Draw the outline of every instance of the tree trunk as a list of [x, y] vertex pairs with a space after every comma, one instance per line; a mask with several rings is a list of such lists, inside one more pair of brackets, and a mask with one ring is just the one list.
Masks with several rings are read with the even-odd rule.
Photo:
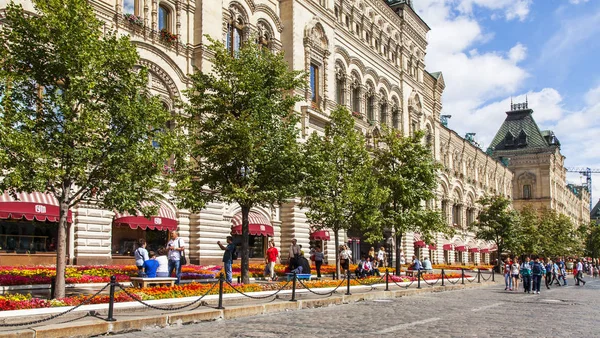
[[60, 201], [60, 209], [58, 229], [57, 240], [57, 249], [56, 272], [55, 298], [65, 298], [65, 276], [66, 266], [67, 232], [68, 204], [64, 201]]
[[395, 275], [400, 277], [401, 273], [401, 262], [400, 262], [402, 246], [401, 245], [402, 233], [396, 233], [395, 238], [395, 248], [396, 254]]
[[339, 279], [340, 275], [340, 271], [339, 252], [339, 236], [338, 231], [335, 231], [334, 229], [334, 248], [335, 252], [336, 272], [336, 278]]
[[249, 283], [249, 218], [248, 220], [249, 212], [251, 207], [247, 206], [242, 206], [242, 240], [241, 251], [242, 255], [241, 260], [241, 277], [242, 283], [247, 284]]

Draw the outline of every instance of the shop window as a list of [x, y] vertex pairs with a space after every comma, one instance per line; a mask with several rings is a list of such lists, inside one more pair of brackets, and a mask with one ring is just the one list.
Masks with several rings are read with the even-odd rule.
[[159, 5], [158, 16], [158, 29], [159, 31], [164, 30], [171, 32], [171, 12], [169, 8], [163, 5]]
[[149, 251], [153, 251], [157, 252], [160, 247], [164, 247], [168, 240], [168, 231], [154, 230], [148, 229], [144, 230], [140, 228], [132, 229], [128, 226], [113, 226], [112, 229], [111, 253], [114, 255], [133, 256], [134, 252], [137, 248], [138, 239], [142, 238], [145, 239], [147, 244], [146, 249]]
[[55, 252], [57, 245], [57, 238], [58, 224], [51, 222], [24, 221], [20, 220], [2, 220], [0, 223], [0, 251], [8, 253], [32, 253]]
[[[265, 254], [267, 249], [268, 237], [262, 236], [249, 235], [249, 248], [250, 246], [249, 254], [249, 258], [265, 258]], [[238, 246], [241, 246], [242, 240], [242, 235], [233, 236], [234, 243]], [[238, 252], [241, 252], [241, 248], [238, 248]]]

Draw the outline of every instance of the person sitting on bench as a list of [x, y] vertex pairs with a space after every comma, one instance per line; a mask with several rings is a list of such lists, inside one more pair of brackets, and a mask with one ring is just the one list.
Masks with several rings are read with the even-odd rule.
[[372, 264], [370, 260], [370, 257], [366, 256], [359, 262], [357, 269], [355, 271], [357, 278], [362, 278], [367, 276], [371, 276], [372, 274], [373, 269]]
[[156, 261], [160, 263], [156, 271], [156, 277], [170, 277], [168, 273], [168, 260], [167, 255], [166, 257], [167, 252], [166, 248], [162, 247], [161, 246], [158, 250], [158, 257], [155, 258]]
[[157, 276], [157, 270], [159, 266], [159, 262], [156, 259], [156, 255], [154, 251], [150, 251], [149, 254], [149, 259], [145, 261], [144, 262], [143, 266], [145, 271], [145, 277], [154, 278]]

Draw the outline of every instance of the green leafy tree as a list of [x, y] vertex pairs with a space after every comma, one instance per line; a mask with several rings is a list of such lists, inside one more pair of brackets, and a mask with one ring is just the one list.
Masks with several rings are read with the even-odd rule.
[[294, 196], [297, 192], [297, 186], [302, 177], [302, 154], [297, 139], [299, 132], [297, 128], [298, 118], [293, 108], [299, 97], [290, 93], [306, 85], [303, 73], [289, 70], [282, 53], [274, 53], [251, 42], [246, 43], [234, 56], [219, 42], [212, 40], [207, 50], [214, 54], [212, 73], [196, 72], [192, 77], [192, 86], [186, 93], [190, 105], [186, 108], [187, 118], [181, 123], [188, 130], [186, 146], [183, 150], [187, 158], [178, 159], [176, 167], [177, 192], [183, 205], [194, 210], [200, 210], [207, 201], [217, 200], [239, 204], [242, 214], [241, 274], [243, 283], [249, 283], [249, 230], [248, 215], [251, 207], [272, 205]]
[[396, 274], [400, 274], [400, 253], [402, 236], [408, 232], [420, 232], [426, 242], [430, 243], [437, 232], [452, 235], [453, 229], [449, 227], [440, 212], [426, 207], [426, 202], [434, 199], [437, 186], [437, 172], [440, 168], [439, 164], [435, 162], [428, 147], [423, 144], [424, 133], [420, 131], [411, 136], [403, 137], [399, 130], [384, 128], [382, 135], [374, 151], [376, 174], [379, 186], [388, 192], [387, 197], [381, 205], [382, 219], [381, 225], [385, 228], [394, 230], [396, 247]]
[[[174, 141], [172, 134], [163, 128], [171, 117], [156, 98], [150, 97], [147, 89], [147, 73], [145, 69], [134, 70], [139, 56], [128, 38], [102, 32], [103, 26], [86, 0], [34, 0], [36, 15], [26, 14], [20, 5], [9, 3], [0, 37], [2, 44], [0, 48], [0, 166], [3, 170], [0, 188], [14, 193], [38, 191], [52, 194], [57, 198], [60, 208], [60, 220], [58, 224], [56, 298], [65, 297], [66, 236], [69, 226], [67, 219], [68, 210], [82, 200], [95, 199], [104, 207], [133, 211], [141, 200], [153, 201], [158, 191], [167, 186], [161, 176], [163, 167], [170, 154]], [[143, 210], [147, 214], [154, 210]]]
[[583, 246], [583, 241], [579, 239], [570, 218], [553, 210], [545, 209], [540, 212], [538, 230], [541, 239], [538, 254], [547, 257], [554, 257], [566, 255], [575, 255], [582, 252]]
[[592, 221], [588, 224], [584, 224], [579, 227], [578, 232], [579, 237], [584, 240], [585, 246], [584, 254], [594, 259], [600, 257], [600, 224], [596, 223], [596, 221]]
[[[512, 209], [512, 201], [500, 195], [482, 197], [478, 202], [483, 207], [478, 216], [477, 221], [470, 225], [470, 229], [474, 232], [477, 239], [494, 242], [497, 246], [499, 255], [505, 252], [515, 252], [519, 247], [519, 242], [518, 238], [520, 229], [520, 220], [518, 212]], [[502, 264], [500, 258], [498, 261], [498, 268]]]
[[[347, 230], [351, 227], [358, 229], [378, 229], [375, 225], [379, 221], [380, 215], [379, 206], [385, 196], [385, 192], [379, 188], [373, 172], [372, 159], [366, 147], [365, 139], [354, 127], [354, 119], [346, 108], [339, 107], [331, 112], [330, 119], [325, 128], [324, 136], [313, 133], [307, 142], [305, 152], [306, 177], [301, 189], [302, 205], [308, 209], [306, 214], [309, 221], [318, 229], [331, 229], [334, 233], [334, 239], [337, 275], [339, 276], [340, 270], [338, 255], [339, 237], [339, 232]], [[370, 233], [371, 239], [379, 237], [378, 233]]]
[[539, 230], [539, 216], [537, 210], [530, 206], [525, 206], [520, 212], [520, 230], [515, 236], [517, 239], [517, 246], [515, 249], [515, 253], [530, 255], [540, 253], [543, 238], [542, 234]]

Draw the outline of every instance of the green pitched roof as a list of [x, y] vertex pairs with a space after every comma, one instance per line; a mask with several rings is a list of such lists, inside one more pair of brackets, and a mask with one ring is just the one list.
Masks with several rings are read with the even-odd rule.
[[439, 78], [442, 73], [440, 72], [431, 72], [433, 73], [428, 73], [432, 76], [437, 80], [438, 78], [439, 80]]
[[513, 110], [505, 113], [508, 115], [490, 145], [490, 148], [495, 151], [508, 150], [523, 149], [546, 148], [552, 145], [558, 145], [557, 142], [552, 141], [553, 133], [551, 132], [547, 135], [543, 135], [532, 116], [533, 110], [526, 108], [525, 109]]

